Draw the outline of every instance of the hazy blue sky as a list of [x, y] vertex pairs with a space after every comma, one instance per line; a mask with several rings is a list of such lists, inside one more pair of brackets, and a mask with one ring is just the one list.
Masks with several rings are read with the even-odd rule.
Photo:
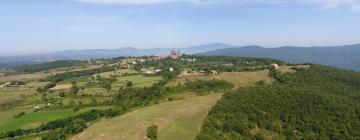
[[255, 44], [270, 47], [289, 45], [304, 46], [339, 45], [360, 43], [360, 0], [0, 0], [0, 55], [13, 55], [33, 53], [41, 53], [72, 49], [118, 48], [125, 47], [150, 48], [165, 47], [184, 47], [215, 42], [220, 42], [235, 45], [250, 45]]

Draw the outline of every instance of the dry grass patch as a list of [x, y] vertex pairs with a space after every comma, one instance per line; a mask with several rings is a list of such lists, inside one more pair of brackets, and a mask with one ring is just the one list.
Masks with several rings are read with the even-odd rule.
[[297, 71], [292, 68], [298, 68], [309, 69], [310, 67], [310, 65], [297, 65], [295, 66], [280, 66], [279, 69], [282, 73], [294, 73]]
[[54, 91], [63, 90], [67, 90], [71, 88], [72, 86], [72, 84], [58, 84], [54, 87], [49, 89], [49, 90]]

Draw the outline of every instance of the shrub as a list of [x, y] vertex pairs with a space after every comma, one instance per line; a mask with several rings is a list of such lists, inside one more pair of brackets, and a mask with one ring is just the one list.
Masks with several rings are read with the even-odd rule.
[[153, 140], [154, 139], [156, 139], [158, 134], [158, 126], [156, 125], [152, 125], [148, 127], [147, 130], [147, 137]]
[[15, 115], [14, 114], [14, 118], [18, 118], [26, 114], [25, 112], [21, 112]]

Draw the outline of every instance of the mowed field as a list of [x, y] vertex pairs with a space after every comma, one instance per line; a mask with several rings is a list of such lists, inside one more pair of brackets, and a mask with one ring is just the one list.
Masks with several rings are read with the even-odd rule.
[[[220, 93], [216, 93], [205, 96], [197, 96], [193, 93], [183, 93], [179, 95], [181, 99], [169, 102], [163, 102], [149, 107], [141, 108], [127, 114], [118, 117], [102, 120], [90, 125], [90, 127], [83, 132], [73, 137], [72, 140], [106, 140], [110, 139], [125, 140], [141, 140], [148, 139], [146, 136], [146, 130], [148, 126], [154, 124], [159, 126], [159, 135], [158, 140], [190, 140], [194, 139], [200, 130], [203, 122], [212, 106], [221, 98], [222, 94]], [[204, 80], [215, 79], [220, 79], [229, 81], [237, 85], [237, 87], [250, 85], [256, 83], [257, 81], [264, 80], [270, 82], [273, 80], [268, 76], [268, 70], [262, 70], [264, 71], [250, 72], [241, 72], [223, 73], [215, 75], [179, 77], [168, 84], [175, 85], [179, 83], [184, 83], [189, 80], [204, 79]]]
[[188, 95], [186, 95], [185, 99], [168, 102], [165, 102], [136, 110], [125, 115], [100, 121], [91, 125], [88, 129], [72, 138], [74, 140], [107, 140], [111, 139], [122, 140], [137, 140], [146, 139], [146, 128], [151, 125], [154, 124], [159, 126], [159, 140], [187, 140], [194, 139], [197, 134], [200, 130], [202, 123], [211, 107], [220, 99], [222, 95], [221, 93], [204, 96], [199, 96], [189, 93], [183, 93]]

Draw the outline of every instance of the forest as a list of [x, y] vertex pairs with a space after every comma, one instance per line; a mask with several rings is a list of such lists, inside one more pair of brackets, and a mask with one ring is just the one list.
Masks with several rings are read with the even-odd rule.
[[269, 74], [278, 80], [271, 85], [262, 83], [253, 86], [240, 88], [236, 91], [227, 93], [210, 112], [204, 124], [200, 133], [195, 139], [200, 140], [243, 139], [349, 139], [360, 139], [360, 74], [352, 71], [342, 70], [325, 66], [317, 65], [312, 65], [309, 70], [297, 69], [296, 73], [282, 74], [273, 69]]
[[44, 71], [57, 68], [68, 67], [75, 66], [79, 66], [83, 65], [87, 63], [86, 61], [82, 61], [68, 60], [58, 60], [60, 61], [56, 61], [45, 63], [37, 64], [23, 65], [15, 67], [14, 68], [17, 72], [24, 73], [31, 73], [35, 72]]

